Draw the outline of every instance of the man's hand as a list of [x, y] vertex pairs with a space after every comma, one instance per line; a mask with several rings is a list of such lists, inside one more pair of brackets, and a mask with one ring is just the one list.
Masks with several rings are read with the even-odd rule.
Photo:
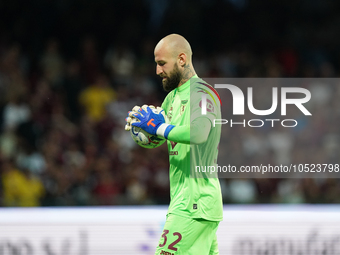
[[127, 118], [125, 119], [127, 123], [124, 129], [128, 131], [134, 126], [139, 127], [150, 134], [159, 136], [163, 137], [167, 139], [169, 132], [176, 126], [172, 125], [166, 124], [164, 112], [160, 107], [155, 108], [154, 106], [143, 105], [142, 107], [136, 106], [129, 112]]
[[126, 119], [125, 119], [127, 123], [126, 122], [125, 129], [125, 130], [130, 131], [131, 129], [131, 124], [133, 120], [135, 117], [134, 118], [133, 114], [137, 113], [140, 108], [140, 106], [137, 106], [133, 107], [132, 111], [129, 111]]
[[156, 113], [148, 106], [144, 106], [141, 108], [136, 112], [131, 115], [139, 120], [139, 122], [132, 122], [131, 125], [134, 126], [142, 128], [142, 129], [150, 134], [155, 135], [157, 134], [157, 131], [159, 127], [163, 124], [165, 124], [165, 119], [163, 114], [164, 110], [158, 113]]

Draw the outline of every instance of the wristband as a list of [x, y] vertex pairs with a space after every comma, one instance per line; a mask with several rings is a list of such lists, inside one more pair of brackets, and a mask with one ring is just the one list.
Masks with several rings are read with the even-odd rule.
[[158, 128], [156, 132], [156, 135], [163, 137], [167, 139], [168, 137], [169, 132], [176, 126], [168, 124], [162, 123], [164, 124], [161, 124]]

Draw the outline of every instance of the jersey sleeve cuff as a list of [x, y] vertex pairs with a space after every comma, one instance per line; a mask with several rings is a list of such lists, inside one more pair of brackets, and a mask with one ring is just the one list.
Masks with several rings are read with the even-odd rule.
[[164, 124], [161, 124], [158, 128], [156, 132], [157, 135], [163, 137], [167, 139], [168, 137], [169, 132], [176, 126], [168, 124], [162, 123]]

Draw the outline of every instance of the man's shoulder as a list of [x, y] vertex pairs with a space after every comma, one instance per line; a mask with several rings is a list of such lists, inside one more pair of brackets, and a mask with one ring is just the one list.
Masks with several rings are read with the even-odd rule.
[[219, 95], [217, 91], [214, 88], [214, 87], [202, 79], [200, 78], [194, 78], [191, 85], [191, 99], [196, 98], [195, 95], [196, 95], [198, 99], [200, 99], [202, 94], [206, 94], [206, 95], [214, 100], [216, 104], [219, 103], [221, 104], [221, 100]]
[[200, 78], [193, 78], [192, 80], [191, 87], [191, 91], [193, 92], [197, 92], [199, 93], [203, 91], [210, 91], [216, 93], [218, 92], [213, 88], [213, 86], [204, 80]]

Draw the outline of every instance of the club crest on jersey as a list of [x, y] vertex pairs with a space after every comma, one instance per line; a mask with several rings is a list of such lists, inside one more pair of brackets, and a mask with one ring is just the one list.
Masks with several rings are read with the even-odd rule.
[[171, 105], [171, 107], [167, 114], [167, 117], [171, 123], [172, 116], [173, 108]]
[[189, 100], [182, 100], [181, 102], [180, 111], [180, 115], [182, 115], [183, 114], [188, 101]]

